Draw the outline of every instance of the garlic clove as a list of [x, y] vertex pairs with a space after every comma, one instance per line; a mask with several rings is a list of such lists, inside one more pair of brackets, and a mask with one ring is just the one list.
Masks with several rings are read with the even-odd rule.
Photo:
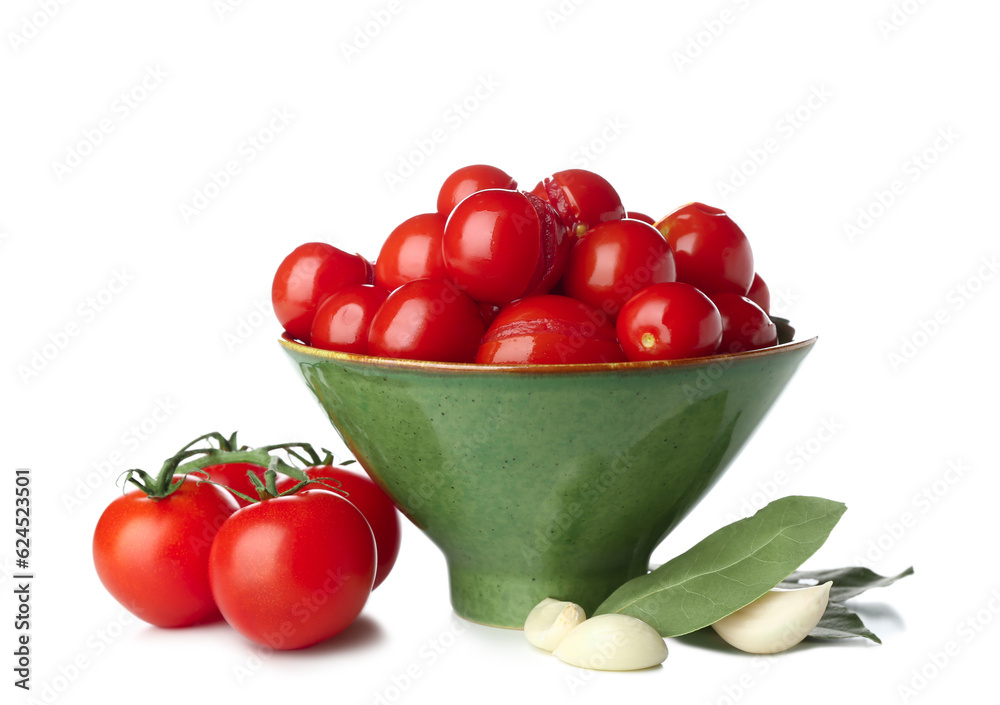
[[549, 651], [554, 650], [568, 633], [587, 618], [582, 607], [574, 603], [566, 601], [559, 601], [552, 598], [546, 598], [529, 612], [524, 627], [524, 633], [530, 643], [539, 648]]
[[818, 624], [827, 607], [832, 580], [823, 584], [807, 588], [785, 589], [773, 589], [758, 599], [712, 625], [716, 632], [729, 644], [743, 651], [758, 654], [771, 654], [786, 650], [802, 641]]
[[667, 648], [664, 640], [650, 625], [632, 616], [616, 613], [598, 615], [587, 620], [572, 630], [555, 650], [553, 654], [568, 664], [578, 667], [596, 670], [618, 671], [637, 670], [651, 667], [662, 663], [667, 657]]

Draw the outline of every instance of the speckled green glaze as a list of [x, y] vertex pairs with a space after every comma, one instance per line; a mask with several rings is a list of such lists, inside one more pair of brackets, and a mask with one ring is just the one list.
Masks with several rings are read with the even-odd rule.
[[713, 486], [764, 416], [815, 342], [815, 338], [762, 351], [676, 362], [527, 367], [456, 365], [382, 359], [315, 350], [286, 340], [281, 341], [342, 438], [369, 474], [443, 551], [448, 563], [453, 607], [462, 617], [486, 624], [520, 629], [529, 610], [544, 597], [573, 600], [590, 612], [621, 583], [646, 571], [652, 551]]

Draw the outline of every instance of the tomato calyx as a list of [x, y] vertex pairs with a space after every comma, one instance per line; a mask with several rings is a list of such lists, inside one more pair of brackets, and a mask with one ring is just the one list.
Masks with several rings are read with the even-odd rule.
[[151, 500], [161, 500], [169, 496], [178, 489], [183, 483], [187, 473], [179, 473], [178, 469], [181, 462], [187, 458], [206, 453], [202, 448], [193, 450], [185, 450], [166, 460], [158, 473], [154, 476], [144, 470], [137, 468], [128, 470], [123, 473], [124, 483], [130, 483], [148, 496]]
[[284, 490], [277, 490], [277, 467], [284, 462], [279, 457], [272, 456], [268, 467], [264, 474], [263, 480], [252, 471], [248, 471], [247, 475], [258, 495], [257, 499], [221, 483], [206, 479], [199, 480], [199, 484], [204, 483], [216, 485], [251, 504], [258, 503], [286, 496], [295, 494], [306, 486], [315, 484], [339, 494], [345, 498], [349, 498], [349, 493], [342, 489], [340, 481], [333, 477], [310, 478], [297, 468], [285, 466], [296, 471], [294, 475], [283, 469], [282, 474], [290, 475], [295, 479], [298, 474], [306, 478]]
[[[283, 443], [251, 448], [238, 442], [236, 431], [227, 437], [218, 432], [211, 432], [198, 437], [180, 449], [176, 454], [165, 461], [155, 476], [139, 468], [131, 469], [123, 473], [124, 482], [132, 484], [153, 500], [160, 500], [169, 496], [179, 488], [189, 474], [204, 476], [198, 481], [216, 485], [248, 502], [256, 502], [264, 499], [293, 493], [310, 483], [326, 484], [327, 488], [344, 494], [335, 478], [310, 479], [295, 463], [300, 463], [305, 466], [333, 465], [333, 454], [325, 448], [318, 452], [311, 444], [302, 442]], [[298, 484], [284, 492], [278, 492], [274, 486], [274, 481], [268, 484], [267, 479], [263, 482], [254, 471], [248, 469], [247, 474], [259, 497], [254, 498], [222, 483], [212, 481], [206, 468], [239, 463], [263, 468], [294, 478]], [[291, 463], [274, 453], [284, 452]], [[348, 460], [341, 465], [347, 465], [356, 461]], [[326, 480], [333, 482], [338, 486], [329, 485]]]
[[[252, 449], [237, 442], [237, 431], [227, 437], [218, 432], [212, 432], [198, 437], [182, 448], [175, 457], [201, 452], [203, 456], [174, 469], [179, 473], [199, 473], [207, 476], [198, 483], [214, 484], [250, 504], [296, 493], [307, 485], [316, 484], [347, 497], [348, 493], [340, 487], [340, 481], [335, 478], [310, 478], [296, 463], [309, 467], [324, 465], [332, 465], [334, 461], [332, 452], [324, 448], [318, 451], [309, 443], [295, 442], [267, 445]], [[257, 472], [248, 469], [246, 475], [258, 496], [254, 497], [225, 484], [210, 479], [203, 468], [234, 463], [247, 463], [265, 468], [262, 479]], [[296, 479], [296, 484], [282, 491], [277, 490], [278, 473]], [[204, 440], [207, 446], [200, 448], [192, 448]], [[274, 453], [283, 452], [292, 463]], [[355, 460], [347, 460], [340, 465], [351, 465]]]

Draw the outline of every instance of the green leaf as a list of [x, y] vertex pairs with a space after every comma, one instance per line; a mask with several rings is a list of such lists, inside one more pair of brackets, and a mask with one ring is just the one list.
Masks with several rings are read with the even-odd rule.
[[880, 639], [866, 627], [858, 615], [841, 603], [830, 601], [818, 625], [810, 632], [809, 637], [820, 639], [840, 639], [856, 637], [862, 637], [867, 638], [878, 644], [882, 643]]
[[881, 576], [866, 568], [860, 567], [847, 567], [843, 568], [815, 571], [798, 571], [788, 576], [779, 586], [783, 588], [793, 588], [806, 587], [830, 581], [834, 582], [830, 593], [830, 602], [841, 602], [853, 598], [869, 589], [877, 587], [887, 587], [902, 578], [914, 574], [913, 568], [909, 567], [898, 575], [889, 577]]
[[687, 551], [648, 574], [629, 581], [616, 590], [597, 609], [595, 614], [618, 612], [632, 615], [650, 624], [663, 636], [680, 636], [710, 625], [760, 597], [795, 570], [823, 544], [846, 509], [845, 504], [817, 497], [793, 496], [775, 500], [751, 517], [735, 522], [715, 532]]

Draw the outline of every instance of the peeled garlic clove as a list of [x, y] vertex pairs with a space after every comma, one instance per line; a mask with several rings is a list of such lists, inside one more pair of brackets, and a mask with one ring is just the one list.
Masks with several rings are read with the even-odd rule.
[[666, 659], [668, 651], [664, 640], [648, 623], [628, 615], [613, 613], [599, 615], [585, 621], [570, 632], [554, 652], [555, 656], [573, 666], [596, 670], [619, 671], [644, 669], [660, 664]]
[[559, 601], [552, 598], [546, 598], [529, 612], [524, 627], [524, 633], [530, 643], [539, 648], [550, 651], [556, 648], [567, 634], [586, 619], [585, 611], [577, 604], [566, 601]]
[[799, 643], [816, 627], [826, 610], [832, 581], [808, 588], [784, 589], [773, 589], [754, 602], [740, 609], [712, 625], [715, 630], [726, 642], [743, 651], [758, 654], [771, 654], [786, 650]]

